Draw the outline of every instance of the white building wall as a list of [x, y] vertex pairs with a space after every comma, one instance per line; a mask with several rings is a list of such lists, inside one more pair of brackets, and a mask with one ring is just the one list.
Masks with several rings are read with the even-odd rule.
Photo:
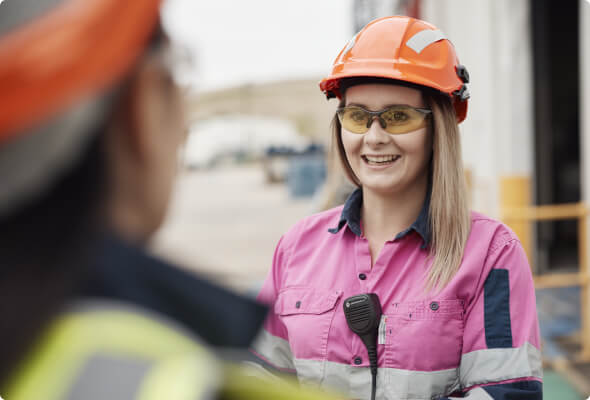
[[499, 216], [499, 177], [504, 176], [525, 175], [531, 177], [534, 164], [532, 76], [532, 48], [530, 36], [530, 12], [527, 0], [422, 0], [422, 18], [438, 26], [455, 45], [461, 63], [467, 67], [472, 79], [469, 85], [471, 96], [467, 120], [461, 124], [463, 144], [463, 155], [466, 167], [471, 170], [473, 179], [473, 208], [492, 216]]

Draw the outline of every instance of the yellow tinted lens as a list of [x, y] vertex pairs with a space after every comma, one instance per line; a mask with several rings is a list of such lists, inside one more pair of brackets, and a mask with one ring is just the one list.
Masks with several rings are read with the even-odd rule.
[[421, 112], [411, 107], [405, 106], [396, 106], [388, 109], [381, 114], [381, 118], [385, 121], [386, 125], [385, 129], [388, 133], [395, 134], [401, 134], [406, 133], [425, 127], [426, 125], [427, 114]]
[[368, 120], [370, 117], [370, 115], [362, 109], [354, 107], [344, 108], [340, 113], [340, 120], [343, 128], [353, 133], [364, 133], [368, 130], [367, 125]]

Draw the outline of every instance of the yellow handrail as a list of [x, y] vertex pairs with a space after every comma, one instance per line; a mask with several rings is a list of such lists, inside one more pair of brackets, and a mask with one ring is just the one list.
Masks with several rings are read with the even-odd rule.
[[538, 221], [578, 219], [578, 246], [579, 268], [577, 273], [556, 273], [537, 275], [533, 269], [533, 276], [536, 288], [553, 288], [571, 286], [580, 286], [581, 290], [580, 300], [581, 304], [581, 342], [582, 350], [578, 358], [584, 361], [590, 361], [590, 270], [588, 264], [587, 233], [587, 220], [590, 210], [584, 203], [573, 203], [553, 205], [530, 206], [530, 182], [529, 177], [507, 177], [502, 179], [501, 184], [502, 191], [501, 196], [502, 206], [501, 210], [502, 220], [516, 232], [520, 239], [530, 261], [532, 260], [531, 256], [530, 223]]

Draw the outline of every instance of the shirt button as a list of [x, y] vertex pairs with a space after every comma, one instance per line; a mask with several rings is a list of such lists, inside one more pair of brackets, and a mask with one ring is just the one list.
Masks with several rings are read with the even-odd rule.
[[298, 310], [299, 309], [301, 305], [301, 301], [297, 301], [295, 304], [295, 306]]
[[362, 358], [360, 357], [356, 357], [354, 360], [354, 364], [357, 365], [363, 364], [362, 363]]
[[430, 309], [434, 311], [437, 311], [439, 308], [439, 303], [437, 302], [431, 302], [430, 305]]
[[363, 273], [362, 273], [358, 275], [358, 276], [360, 280], [364, 280], [368, 277]]

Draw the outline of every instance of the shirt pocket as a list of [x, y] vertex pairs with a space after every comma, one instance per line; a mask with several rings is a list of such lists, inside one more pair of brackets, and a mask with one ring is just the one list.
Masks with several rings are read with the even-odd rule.
[[422, 371], [432, 371], [455, 368], [459, 366], [461, 357], [464, 326], [464, 304], [462, 300], [453, 299], [449, 300], [436, 300], [392, 303], [385, 311], [387, 319], [386, 326], [385, 360], [386, 366], [400, 369]]
[[327, 352], [327, 342], [330, 329], [338, 301], [342, 295], [342, 291], [323, 291], [302, 287], [284, 288], [279, 294], [273, 310], [279, 317], [287, 329], [288, 339], [293, 355], [296, 359], [325, 360]]

